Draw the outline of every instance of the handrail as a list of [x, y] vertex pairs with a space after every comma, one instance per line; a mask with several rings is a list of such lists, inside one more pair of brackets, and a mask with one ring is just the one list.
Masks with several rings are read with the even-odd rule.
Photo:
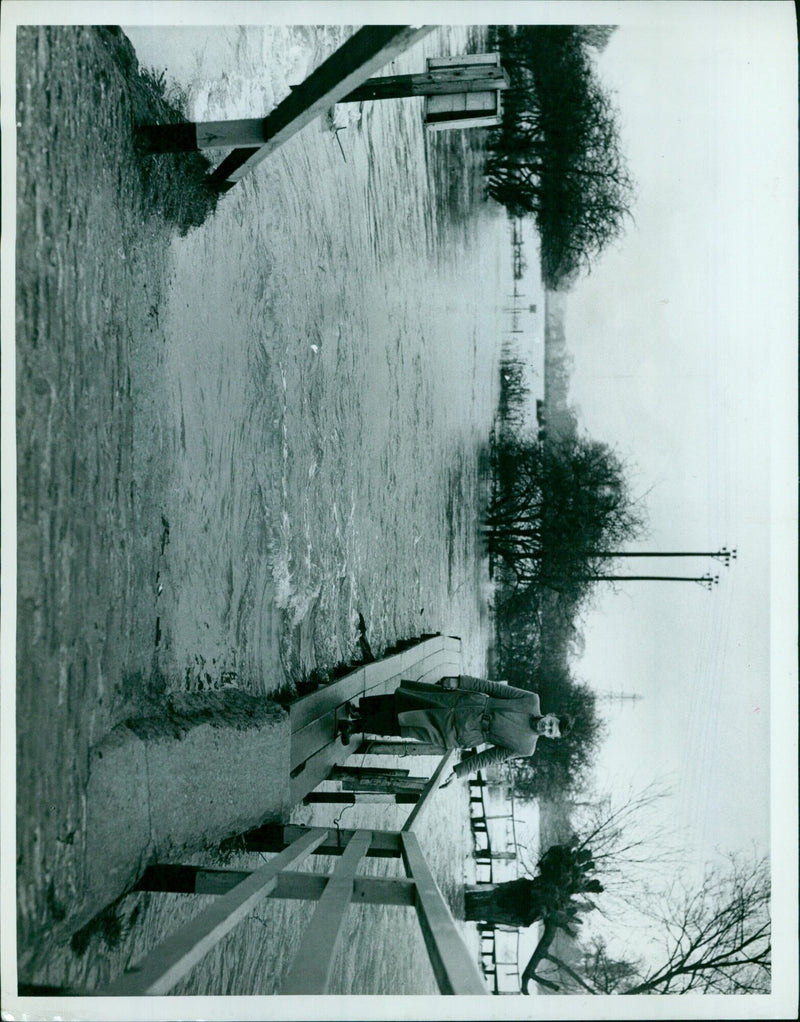
[[449, 750], [442, 758], [434, 772], [422, 790], [419, 799], [409, 815], [402, 828], [402, 832], [410, 832], [427, 809], [432, 799], [433, 794], [439, 786], [439, 781], [443, 772], [450, 763], [454, 755], [454, 750]]
[[430, 872], [415, 834], [405, 830], [401, 832], [402, 852], [407, 874], [416, 883], [416, 910], [429, 956], [440, 990], [444, 994], [469, 995], [486, 995], [486, 988], [477, 965], [471, 958], [457, 929], [453, 918]]

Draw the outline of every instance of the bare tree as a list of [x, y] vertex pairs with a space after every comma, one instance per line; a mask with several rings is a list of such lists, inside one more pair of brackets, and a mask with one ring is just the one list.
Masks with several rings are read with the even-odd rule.
[[662, 953], [653, 963], [639, 959], [613, 958], [602, 938], [583, 950], [582, 964], [572, 966], [550, 952], [551, 936], [533, 956], [522, 977], [524, 993], [530, 980], [540, 980], [535, 969], [544, 960], [557, 967], [560, 983], [548, 978], [545, 984], [550, 988], [606, 994], [674, 994], [697, 993], [732, 994], [763, 994], [771, 992], [771, 967], [770, 872], [767, 859], [731, 855], [724, 866], [710, 865], [696, 889], [677, 881], [645, 913], [661, 941]]

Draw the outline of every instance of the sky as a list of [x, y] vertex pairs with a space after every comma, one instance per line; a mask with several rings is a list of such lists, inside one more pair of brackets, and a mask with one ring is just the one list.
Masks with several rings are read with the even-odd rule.
[[664, 777], [673, 785], [688, 841], [700, 857], [753, 842], [769, 848], [770, 670], [770, 519], [774, 506], [769, 484], [786, 468], [769, 463], [792, 454], [776, 452], [770, 413], [776, 387], [793, 387], [795, 377], [778, 375], [781, 358], [791, 375], [794, 338], [793, 111], [784, 88], [794, 39], [790, 7], [779, 4], [700, 4], [687, 20], [653, 5], [648, 23], [622, 24], [597, 62], [601, 79], [617, 96], [624, 149], [638, 187], [632, 220], [622, 238], [570, 292], [566, 304], [566, 332], [574, 363], [570, 396], [588, 433], [617, 447], [629, 466], [633, 492], [644, 501], [648, 533], [630, 549], [697, 550], [737, 549], [737, 560], [727, 569], [711, 560], [621, 561], [620, 573], [700, 575], [710, 570], [721, 579], [711, 592], [696, 584], [630, 582], [606, 588], [583, 623], [586, 646], [575, 671], [598, 689], [637, 692], [645, 698], [635, 703], [601, 704], [609, 713], [609, 737], [600, 759], [599, 777]]

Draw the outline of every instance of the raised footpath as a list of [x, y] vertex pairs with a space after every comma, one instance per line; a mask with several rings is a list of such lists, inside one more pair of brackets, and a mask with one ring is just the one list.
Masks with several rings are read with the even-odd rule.
[[134, 885], [148, 863], [172, 861], [264, 822], [288, 819], [290, 807], [289, 772], [290, 728], [288, 712], [272, 701], [232, 689], [219, 692], [174, 696], [162, 715], [131, 720], [119, 726], [90, 750], [90, 769], [86, 795], [85, 868], [77, 928]]
[[461, 671], [460, 640], [439, 634], [395, 654], [363, 666], [291, 704], [288, 711], [270, 699], [231, 689], [209, 693], [173, 695], [162, 713], [122, 723], [90, 750], [90, 766], [86, 797], [84, 876], [67, 923], [74, 932], [135, 885], [149, 864], [185, 861], [187, 855], [269, 822], [288, 822], [291, 809], [328, 774], [333, 765], [343, 763], [357, 746], [344, 747], [337, 739], [336, 720], [342, 704], [363, 694], [393, 691], [403, 677], [433, 682], [445, 674], [457, 674]]

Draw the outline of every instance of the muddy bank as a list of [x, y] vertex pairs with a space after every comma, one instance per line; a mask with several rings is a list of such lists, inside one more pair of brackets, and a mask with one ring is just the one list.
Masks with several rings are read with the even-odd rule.
[[153, 202], [159, 183], [143, 174], [130, 129], [144, 96], [131, 85], [137, 69], [125, 38], [103, 29], [20, 27], [17, 39], [17, 168], [16, 387], [18, 550], [17, 704], [19, 943], [21, 952], [69, 912], [69, 905], [80, 895], [85, 847], [89, 747], [127, 715], [141, 714], [160, 701], [165, 685], [155, 658], [158, 633], [157, 580], [164, 551], [161, 497], [169, 482], [169, 461], [159, 440], [158, 415], [148, 396], [163, 363], [165, 338], [159, 324], [168, 246], [177, 229]]

